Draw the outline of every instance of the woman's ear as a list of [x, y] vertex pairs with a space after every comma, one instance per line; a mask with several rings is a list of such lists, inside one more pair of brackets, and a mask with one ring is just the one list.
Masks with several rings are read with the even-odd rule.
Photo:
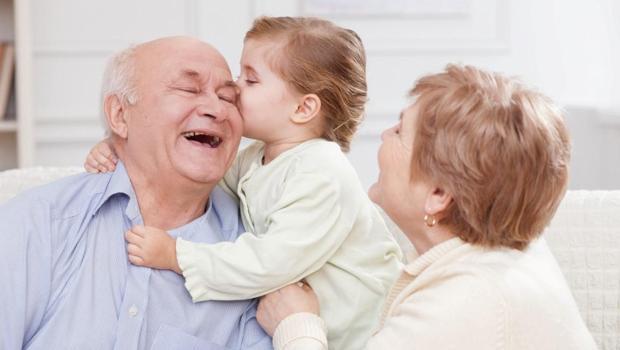
[[298, 124], [304, 124], [309, 122], [315, 118], [319, 114], [321, 107], [321, 100], [317, 95], [313, 94], [308, 94], [303, 96], [302, 96], [299, 104], [295, 112], [291, 117], [291, 122]]
[[442, 188], [438, 187], [431, 187], [427, 195], [425, 206], [425, 210], [426, 214], [432, 215], [440, 217], [443, 216], [441, 214], [449, 207], [453, 199], [451, 195], [446, 191]]
[[128, 135], [127, 118], [127, 112], [124, 105], [121, 101], [117, 95], [113, 94], [106, 97], [104, 101], [104, 110], [107, 122], [109, 127], [113, 134], [115, 134], [122, 139], [126, 139]]

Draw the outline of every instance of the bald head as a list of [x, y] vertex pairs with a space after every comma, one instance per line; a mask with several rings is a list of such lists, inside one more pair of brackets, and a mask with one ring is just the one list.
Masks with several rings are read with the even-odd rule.
[[154, 69], [172, 52], [183, 52], [190, 56], [195, 55], [199, 52], [202, 56], [207, 58], [206, 64], [210, 64], [224, 68], [230, 73], [229, 67], [221, 53], [211, 45], [195, 38], [184, 36], [175, 36], [156, 39], [140, 44], [131, 46], [115, 54], [108, 62], [103, 79], [101, 93], [101, 105], [102, 121], [108, 135], [109, 128], [103, 108], [103, 102], [107, 96], [116, 95], [124, 102], [133, 105], [138, 101], [139, 93], [137, 83], [141, 75], [146, 74]]
[[173, 52], [188, 57], [198, 56], [209, 59], [204, 64], [210, 64], [221, 67], [225, 67], [229, 70], [227, 63], [221, 53], [211, 45], [195, 38], [183, 36], [176, 36], [172, 37], [161, 38], [138, 45], [134, 48], [135, 63], [138, 68], [146, 68], [160, 64]]

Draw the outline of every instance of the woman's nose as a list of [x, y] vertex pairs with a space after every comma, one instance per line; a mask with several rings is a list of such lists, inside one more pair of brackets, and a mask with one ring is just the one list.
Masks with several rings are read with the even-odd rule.
[[390, 127], [392, 128], [385, 129], [381, 134], [381, 140], [384, 141], [388, 134], [390, 134], [394, 128], [395, 127]]

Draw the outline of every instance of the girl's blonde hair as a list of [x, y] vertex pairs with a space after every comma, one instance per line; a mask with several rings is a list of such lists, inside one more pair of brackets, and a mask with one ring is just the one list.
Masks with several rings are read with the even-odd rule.
[[331, 22], [317, 18], [305, 17], [260, 17], [255, 20], [251, 29], [246, 33], [245, 40], [265, 40], [276, 43], [277, 48], [272, 57], [272, 68], [284, 80], [301, 94], [316, 94], [321, 101], [321, 115], [324, 120], [323, 138], [337, 143], [345, 153], [349, 150], [352, 138], [363, 118], [364, 107], [367, 99], [366, 68], [366, 58], [362, 41], [354, 31], [337, 26]]

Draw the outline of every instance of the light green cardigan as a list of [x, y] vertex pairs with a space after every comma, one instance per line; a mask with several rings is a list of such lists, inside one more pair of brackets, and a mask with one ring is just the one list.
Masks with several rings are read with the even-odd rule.
[[373, 203], [369, 199], [350, 163], [335, 143], [316, 138], [301, 144], [283, 153], [266, 165], [262, 165], [263, 143], [257, 142], [242, 150], [221, 185], [239, 198], [242, 218], [247, 231], [234, 242], [224, 242], [212, 245], [187, 242], [179, 239], [177, 243], [178, 262], [186, 279], [186, 286], [194, 301], [247, 299], [260, 296], [305, 278], [318, 295], [322, 316], [326, 321], [331, 349], [357, 349], [366, 343], [375, 327], [390, 287], [400, 273], [401, 252]]

